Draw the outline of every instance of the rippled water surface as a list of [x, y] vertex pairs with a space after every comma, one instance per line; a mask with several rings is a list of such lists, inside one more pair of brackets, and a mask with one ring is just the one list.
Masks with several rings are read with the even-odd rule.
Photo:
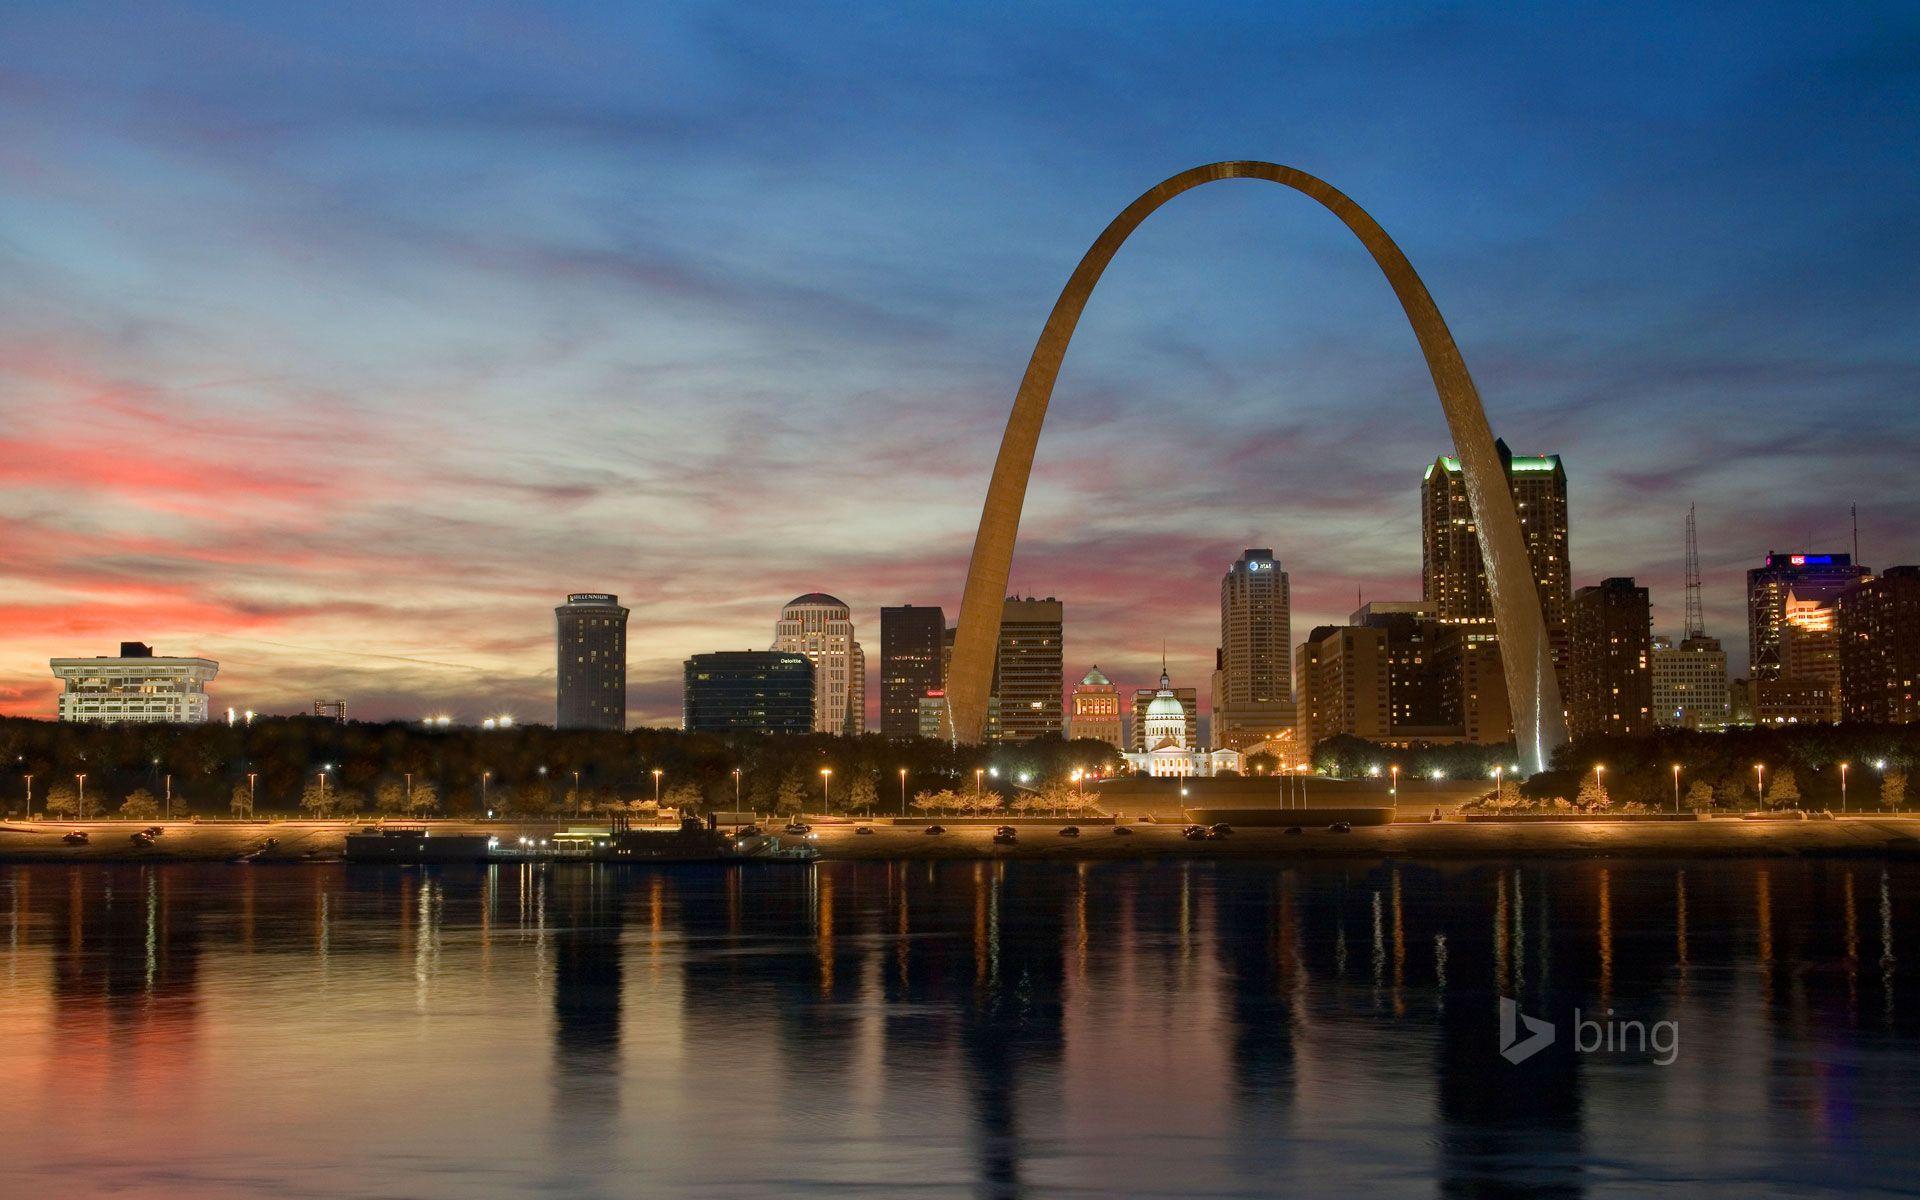
[[[0, 1193], [9, 1196], [758, 1196], [1263, 1195], [1902, 1194], [1920, 1190], [1919, 864], [1776, 861], [1698, 864], [1276, 865], [835, 864], [741, 868], [0, 867]], [[1516, 1065], [1501, 1056], [1499, 996], [1556, 1025], [1553, 1043]]]

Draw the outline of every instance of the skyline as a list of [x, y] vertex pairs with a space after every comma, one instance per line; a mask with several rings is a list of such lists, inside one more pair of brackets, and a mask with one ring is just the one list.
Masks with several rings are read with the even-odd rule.
[[[1746, 17], [1736, 45], [1700, 16], [1559, 22], [1554, 36], [1467, 8], [1439, 17], [1322, 14], [1251, 32], [1224, 9], [1202, 27], [1152, 20], [1085, 33], [1056, 11], [994, 62], [881, 13], [823, 24], [623, 12], [487, 18], [459, 31], [367, 17], [335, 27], [291, 11], [243, 26], [212, 16], [129, 14], [124, 43], [79, 40], [55, 11], [0, 16], [0, 223], [0, 507], [10, 552], [0, 587], [0, 713], [52, 715], [51, 656], [106, 654], [122, 639], [222, 661], [215, 704], [291, 708], [343, 694], [359, 718], [552, 713], [552, 609], [569, 591], [617, 592], [631, 608], [631, 723], [675, 723], [687, 655], [768, 646], [780, 603], [816, 589], [847, 599], [870, 647], [883, 604], [957, 605], [993, 448], [1038, 323], [1080, 252], [1112, 212], [1156, 178], [1209, 157], [1276, 157], [1335, 180], [1397, 236], [1447, 312], [1500, 438], [1568, 461], [1574, 586], [1628, 574], [1653, 590], [1656, 631], [1680, 632], [1684, 510], [1698, 502], [1708, 633], [1745, 661], [1744, 572], [1769, 552], [1850, 550], [1846, 505], [1860, 502], [1862, 560], [1877, 569], [1914, 560], [1920, 486], [1902, 466], [1920, 449], [1911, 287], [1915, 26], [1859, 12], [1802, 28], [1774, 13]], [[1218, 575], [1245, 546], [1271, 546], [1294, 580], [1294, 640], [1369, 600], [1419, 596], [1419, 472], [1449, 446], [1416, 349], [1365, 255], [1304, 200], [1221, 186], [1171, 205], [1116, 259], [1063, 370], [1008, 590], [1064, 600], [1068, 683], [1096, 663], [1126, 692], [1155, 679], [1164, 638], [1176, 682], [1204, 684], [1216, 640]], [[1500, 84], [1437, 88], [1472, 65], [1501, 68]], [[852, 61], [882, 64], [858, 87], [827, 86]]]

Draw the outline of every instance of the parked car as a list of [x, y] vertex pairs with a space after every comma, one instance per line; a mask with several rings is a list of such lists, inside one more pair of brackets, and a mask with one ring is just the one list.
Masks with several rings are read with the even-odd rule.
[[1283, 831], [1287, 835], [1303, 835], [1303, 829], [1299, 826], [1290, 826]]
[[1060, 837], [1076, 838], [1080, 836], [1081, 832], [1078, 826], [1069, 825], [1061, 828], [1058, 832]]
[[1017, 840], [1017, 831], [1011, 826], [1003, 825], [995, 828], [992, 835], [992, 842], [996, 844], [1014, 844]]
[[926, 827], [924, 831], [925, 835], [941, 835], [947, 832], [944, 827], [938, 824], [931, 824]]
[[261, 850], [270, 850], [275, 849], [279, 845], [278, 838], [274, 836], [269, 836], [262, 842]]
[[1131, 836], [1134, 831], [1123, 825], [1115, 825], [1112, 831], [1114, 835], [1125, 836]]
[[1210, 833], [1205, 826], [1195, 824], [1184, 827], [1181, 835], [1188, 840], [1206, 840]]
[[796, 820], [788, 823], [783, 830], [788, 834], [798, 836], [808, 834], [812, 831], [810, 825]]
[[871, 835], [875, 831], [869, 826], [862, 825], [855, 827], [854, 832], [857, 835]]
[[1339, 833], [1350, 833], [1352, 829], [1351, 823], [1344, 821], [1331, 823], [1328, 828], [1330, 832]]
[[130, 835], [130, 839], [135, 845], [144, 847], [152, 845], [155, 839], [152, 834], [144, 830], [139, 830]]
[[760, 836], [762, 832], [761, 828], [756, 824], [750, 823], [740, 827], [735, 831], [737, 836], [750, 837]]
[[1230, 825], [1226, 822], [1219, 822], [1214, 824], [1210, 828], [1210, 832], [1215, 836], [1221, 836], [1230, 835], [1233, 831]]
[[163, 835], [165, 831], [163, 826], [158, 825], [152, 825], [147, 827], [142, 831], [153, 838], [157, 838]]
[[90, 835], [85, 831], [75, 830], [69, 832], [63, 836], [63, 842], [69, 845], [84, 845], [90, 841]]

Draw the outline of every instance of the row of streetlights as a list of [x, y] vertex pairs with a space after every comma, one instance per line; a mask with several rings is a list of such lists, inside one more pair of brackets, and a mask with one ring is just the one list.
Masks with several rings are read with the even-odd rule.
[[[1848, 812], [1847, 780], [1851, 762], [1842, 761], [1837, 764], [1840, 775], [1840, 787], [1843, 813]], [[1675, 762], [1671, 767], [1675, 812], [1681, 812], [1680, 780], [1683, 768], [1681, 764]], [[1767, 769], [1764, 763], [1754, 763], [1756, 782], [1756, 802], [1765, 804], [1764, 778]], [[1593, 768], [1595, 776], [1596, 787], [1602, 787], [1604, 764], [1596, 763]], [[1873, 765], [1884, 774], [1887, 764], [1886, 759], [1878, 759]], [[1496, 781], [1500, 770], [1495, 768]]]

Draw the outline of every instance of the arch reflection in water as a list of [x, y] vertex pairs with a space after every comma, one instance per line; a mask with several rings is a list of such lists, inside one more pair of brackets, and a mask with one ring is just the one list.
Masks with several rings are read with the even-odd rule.
[[[788, 872], [587, 867], [399, 872], [309, 868], [254, 872], [244, 907], [223, 868], [11, 868], [0, 872], [8, 930], [0, 1002], [9, 1018], [0, 1119], [36, 1132], [12, 1147], [10, 1178], [29, 1194], [87, 1193], [160, 1169], [138, 1147], [184, 1146], [163, 1165], [172, 1186], [211, 1196], [238, 1173], [256, 1187], [290, 1186], [320, 1161], [345, 1191], [465, 1196], [500, 1189], [615, 1195], [693, 1188], [747, 1195], [860, 1188], [889, 1194], [1258, 1191], [1283, 1178], [1304, 1189], [1529, 1194], [1584, 1192], [1604, 1161], [1608, 1180], [1766, 1178], [1804, 1189], [1902, 1187], [1920, 1165], [1910, 1139], [1920, 1042], [1910, 979], [1920, 864], [1764, 863], [1437, 866], [834, 864]], [[1498, 995], [1556, 1021], [1609, 1004], [1624, 1018], [1680, 1021], [1684, 1051], [1671, 1067], [1571, 1054], [1567, 1025], [1553, 1049], [1514, 1067], [1497, 1056]]]

